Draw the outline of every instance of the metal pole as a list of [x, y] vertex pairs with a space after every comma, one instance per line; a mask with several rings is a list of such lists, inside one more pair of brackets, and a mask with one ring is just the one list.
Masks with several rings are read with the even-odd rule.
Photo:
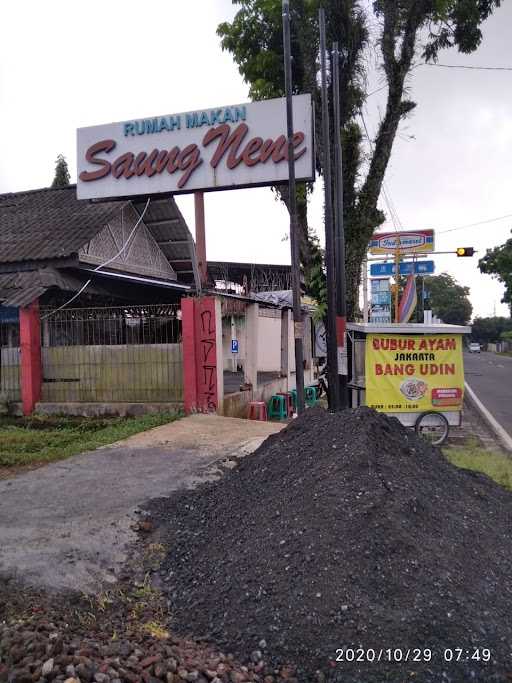
[[368, 272], [367, 259], [365, 258], [362, 265], [362, 276], [363, 298], [363, 321], [365, 324], [368, 323]]
[[348, 407], [347, 374], [341, 374], [341, 362], [343, 355], [347, 353], [345, 346], [345, 336], [347, 311], [346, 298], [345, 249], [343, 189], [343, 163], [341, 139], [341, 122], [339, 76], [339, 65], [340, 55], [337, 42], [333, 42], [332, 56], [332, 71], [334, 118], [335, 170], [335, 195], [334, 208], [335, 224], [334, 228], [335, 238], [336, 295], [337, 319], [338, 374], [339, 382], [339, 406], [342, 410]]
[[206, 248], [205, 227], [204, 192], [199, 191], [194, 193], [195, 222], [196, 246], [201, 288], [205, 287], [207, 283], [207, 263]]
[[293, 303], [294, 333], [296, 377], [297, 403], [297, 412], [299, 416], [305, 409], [304, 388], [303, 341], [303, 327], [300, 294], [300, 261], [297, 218], [296, 187], [295, 174], [295, 153], [293, 143], [293, 114], [290, 27], [289, 0], [283, 0], [282, 5], [284, 53], [284, 65], [286, 105], [288, 154], [290, 235], [291, 253], [291, 264]]
[[397, 247], [395, 257], [395, 281], [396, 285], [395, 294], [395, 323], [399, 323], [399, 288], [400, 266], [400, 243], [399, 238], [397, 242]]
[[322, 120], [323, 142], [323, 160], [325, 205], [324, 209], [325, 217], [325, 252], [327, 287], [327, 355], [329, 394], [329, 409], [334, 412], [339, 410], [338, 362], [337, 353], [336, 326], [336, 284], [335, 251], [332, 212], [332, 188], [328, 96], [327, 87], [325, 29], [325, 14], [324, 9], [320, 7], [319, 14], [320, 36], [321, 79]]
[[425, 287], [424, 276], [422, 276], [422, 280], [421, 301], [421, 316], [418, 321], [418, 322], [422, 323], [423, 322], [424, 323], [425, 300]]

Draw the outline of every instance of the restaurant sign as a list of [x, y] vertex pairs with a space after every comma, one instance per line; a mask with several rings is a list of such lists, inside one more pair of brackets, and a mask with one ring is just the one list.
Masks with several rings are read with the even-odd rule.
[[375, 334], [366, 336], [365, 366], [366, 370], [366, 405], [382, 412], [414, 412], [456, 410], [462, 410], [464, 386], [464, 378], [461, 335], [423, 335], [419, 336]]
[[372, 237], [369, 244], [369, 252], [374, 255], [385, 254], [396, 254], [398, 250], [400, 254], [423, 253], [429, 253], [434, 251], [434, 230], [418, 230], [416, 231], [399, 231], [383, 233], [375, 233]]
[[[79, 199], [118, 197], [164, 193], [182, 193], [200, 190], [215, 190], [276, 184], [288, 181], [288, 152], [286, 132], [286, 98], [278, 98], [258, 102], [81, 128], [77, 132], [77, 164], [78, 168], [77, 195]], [[311, 95], [293, 96], [294, 118], [294, 131], [293, 142], [297, 180], [314, 180], [313, 121]]]

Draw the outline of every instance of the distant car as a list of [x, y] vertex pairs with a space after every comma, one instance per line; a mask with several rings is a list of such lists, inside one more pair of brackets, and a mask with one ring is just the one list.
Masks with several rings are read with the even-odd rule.
[[481, 347], [479, 343], [475, 342], [471, 342], [469, 345], [469, 352], [472, 353], [480, 353], [481, 351]]

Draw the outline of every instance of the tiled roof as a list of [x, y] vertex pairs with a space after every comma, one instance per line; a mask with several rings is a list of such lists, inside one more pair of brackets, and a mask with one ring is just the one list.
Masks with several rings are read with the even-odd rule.
[[76, 199], [76, 186], [71, 185], [61, 189], [43, 189], [0, 195], [0, 263], [8, 263], [70, 257], [100, 231], [120, 210], [127, 201], [118, 201], [95, 203]]

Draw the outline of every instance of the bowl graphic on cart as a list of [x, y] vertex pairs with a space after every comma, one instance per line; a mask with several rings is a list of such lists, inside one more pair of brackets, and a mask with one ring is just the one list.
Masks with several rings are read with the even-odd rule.
[[413, 377], [414, 378], [409, 378], [400, 384], [400, 391], [404, 396], [407, 400], [412, 402], [417, 401], [424, 397], [428, 389], [428, 384], [423, 380], [418, 379]]

